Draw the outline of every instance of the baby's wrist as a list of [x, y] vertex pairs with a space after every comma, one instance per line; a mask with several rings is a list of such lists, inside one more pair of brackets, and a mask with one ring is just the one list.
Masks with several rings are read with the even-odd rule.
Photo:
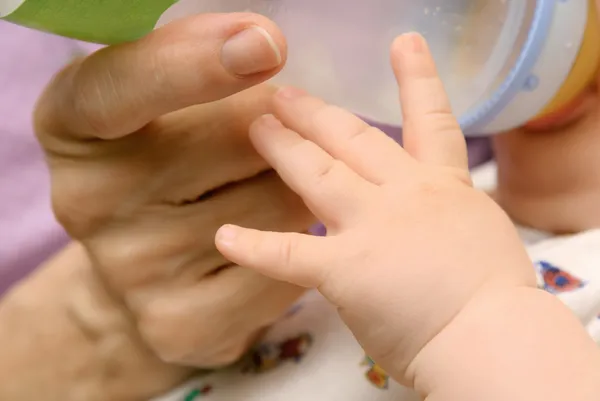
[[[600, 355], [594, 343], [574, 315], [555, 297], [537, 288], [524, 286], [513, 286], [483, 291], [473, 298], [448, 326], [431, 341], [419, 354], [411, 366], [410, 372], [416, 390], [432, 401], [451, 399], [460, 399], [464, 401], [486, 400], [491, 401], [511, 399], [515, 401], [528, 400], [561, 400], [565, 399], [588, 400], [587, 395], [593, 393], [596, 398], [600, 385], [597, 379], [600, 371]], [[575, 396], [572, 388], [579, 386]]]

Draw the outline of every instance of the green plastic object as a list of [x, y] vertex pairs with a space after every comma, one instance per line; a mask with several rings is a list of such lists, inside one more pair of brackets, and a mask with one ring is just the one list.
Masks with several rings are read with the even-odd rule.
[[178, 0], [0, 0], [0, 18], [21, 25], [76, 39], [103, 44], [112, 44], [130, 41], [140, 38], [153, 30], [162, 14]]

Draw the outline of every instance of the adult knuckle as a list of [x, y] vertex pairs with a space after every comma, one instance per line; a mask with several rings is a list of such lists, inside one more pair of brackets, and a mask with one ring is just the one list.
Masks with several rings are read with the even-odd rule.
[[139, 331], [149, 345], [156, 350], [162, 348], [165, 336], [165, 332], [168, 327], [170, 322], [166, 319], [163, 311], [156, 301], [151, 301], [138, 308], [137, 315], [137, 322]]
[[54, 180], [51, 192], [52, 209], [57, 220], [67, 231], [73, 238], [81, 238], [85, 237], [104, 220], [104, 216], [100, 209], [89, 200], [94, 198], [93, 193], [90, 193], [90, 189], [84, 184], [78, 187], [69, 184], [73, 182], [81, 182], [78, 180]]
[[229, 321], [225, 319], [211, 318], [215, 312], [211, 311], [204, 312], [195, 308], [191, 308], [177, 300], [170, 299], [167, 294], [160, 294], [139, 306], [135, 315], [140, 336], [150, 349], [162, 360], [168, 363], [189, 364], [203, 366], [214, 363], [207, 360], [207, 355], [212, 354], [215, 348], [228, 340], [227, 334], [230, 329]]
[[87, 134], [103, 139], [110, 136], [111, 116], [115, 110], [113, 105], [117, 103], [115, 98], [122, 84], [111, 69], [96, 62], [94, 56], [76, 60], [53, 77], [38, 100], [33, 116], [34, 129], [44, 146], [54, 136], [63, 137], [68, 134], [77, 137], [81, 132], [70, 132], [69, 121], [75, 121], [81, 130], [85, 130]]
[[68, 232], [79, 231], [74, 228], [78, 226], [82, 219], [81, 218], [82, 213], [80, 208], [76, 206], [82, 204], [75, 201], [78, 197], [76, 193], [63, 191], [57, 190], [59, 191], [52, 191], [52, 209], [57, 220]]
[[[89, 252], [93, 255], [95, 268], [102, 272], [107, 285], [114, 291], [127, 297], [127, 305], [134, 313], [144, 308], [148, 300], [162, 295], [160, 292], [171, 277], [168, 274], [170, 269], [164, 268], [165, 260], [159, 253], [154, 251], [156, 247], [142, 239], [133, 238], [123, 243], [121, 234], [110, 233], [95, 235], [93, 239], [85, 241]], [[136, 268], [143, 265], [142, 269]]]
[[182, 327], [181, 320], [170, 311], [168, 306], [163, 301], [157, 300], [148, 303], [141, 310], [137, 316], [138, 320], [137, 324], [139, 332], [143, 340], [156, 355], [162, 360], [166, 362], [173, 363], [183, 360], [193, 347], [189, 343], [187, 338], [181, 334], [185, 333], [186, 327]]

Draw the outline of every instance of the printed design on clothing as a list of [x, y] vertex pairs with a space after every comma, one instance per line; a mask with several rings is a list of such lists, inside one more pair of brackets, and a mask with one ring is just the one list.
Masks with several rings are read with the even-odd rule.
[[380, 389], [388, 389], [389, 383], [389, 375], [378, 365], [368, 356], [365, 356], [364, 360], [362, 361], [361, 366], [368, 366], [369, 370], [365, 374], [366, 378], [376, 387]]
[[283, 317], [283, 319], [287, 319], [292, 317], [299, 313], [302, 308], [303, 308], [303, 304], [301, 303], [297, 303], [287, 310], [287, 311]]
[[262, 343], [252, 350], [242, 363], [242, 373], [263, 373], [273, 369], [288, 361], [292, 361], [298, 363], [304, 358], [313, 343], [313, 338], [311, 334], [307, 333], [302, 333], [294, 337], [290, 338], [283, 341], [274, 343]]
[[205, 385], [205, 386], [192, 389], [184, 398], [183, 401], [192, 401], [196, 400], [201, 397], [210, 394], [214, 388], [210, 385]]
[[567, 272], [547, 261], [539, 261], [534, 264], [541, 279], [540, 287], [550, 293], [558, 295], [559, 294], [570, 292], [583, 288], [586, 284], [584, 281]]

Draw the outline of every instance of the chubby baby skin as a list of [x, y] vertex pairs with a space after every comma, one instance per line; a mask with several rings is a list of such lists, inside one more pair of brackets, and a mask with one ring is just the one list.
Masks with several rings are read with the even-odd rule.
[[523, 128], [494, 137], [494, 145], [498, 167], [498, 186], [495, 196], [497, 200], [516, 222], [540, 230], [556, 233], [575, 233], [600, 227], [600, 125], [600, 99], [598, 95], [599, 74], [598, 80], [592, 84], [583, 96], [582, 102], [567, 119], [545, 127]]
[[[335, 306], [366, 352], [396, 380], [416, 389], [427, 401], [465, 400], [592, 401], [600, 395], [600, 353], [576, 318], [559, 300], [537, 288], [533, 269], [510, 218], [488, 195], [472, 187], [467, 166], [465, 140], [451, 110], [425, 40], [415, 33], [399, 37], [393, 45], [392, 62], [399, 85], [405, 124], [405, 148], [398, 146], [384, 134], [349, 113], [293, 88], [282, 88], [274, 98], [274, 114], [261, 117], [251, 127], [251, 138], [256, 149], [328, 228], [330, 234], [324, 238], [294, 233], [264, 232], [226, 224], [216, 234], [216, 246], [229, 260], [274, 278], [318, 290]], [[557, 349], [555, 344], [570, 344]]]
[[[533, 124], [495, 137], [494, 145], [498, 167], [498, 186], [495, 196], [497, 200], [516, 222], [536, 229], [553, 233], [575, 233], [600, 227], [600, 116], [600, 100], [598, 93], [600, 82], [600, 70], [596, 78], [574, 103], [555, 118]], [[600, 8], [600, 1], [596, 0], [596, 6]]]

